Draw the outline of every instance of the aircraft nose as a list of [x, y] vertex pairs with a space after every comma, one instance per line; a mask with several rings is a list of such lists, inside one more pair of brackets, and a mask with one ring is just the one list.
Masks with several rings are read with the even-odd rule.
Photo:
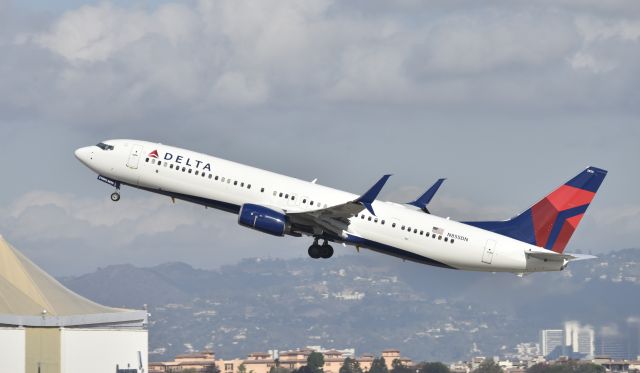
[[88, 147], [81, 147], [83, 148], [76, 149], [74, 153], [75, 157], [81, 162], [85, 164], [86, 164], [89, 158], [89, 153], [90, 151]]

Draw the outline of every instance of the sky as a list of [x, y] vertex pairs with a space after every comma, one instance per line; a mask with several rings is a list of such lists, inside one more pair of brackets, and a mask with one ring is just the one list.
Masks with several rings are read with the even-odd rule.
[[[394, 175], [382, 193], [382, 199], [400, 202], [412, 200], [441, 176], [448, 178], [430, 207], [435, 214], [462, 220], [506, 219], [522, 211], [591, 164], [610, 172], [568, 247], [568, 251], [601, 252], [639, 246], [640, 212], [638, 161], [640, 157], [640, 1], [471, 1], [294, 0], [130, 1], [0, 1], [0, 155], [3, 167], [0, 200], [0, 234], [53, 275], [79, 275], [110, 264], [127, 263], [143, 266], [179, 260], [201, 268], [214, 268], [247, 257], [306, 257], [307, 239], [270, 237], [238, 226], [234, 216], [125, 187], [120, 203], [110, 202], [111, 189], [73, 157], [73, 149], [113, 138], [141, 139], [184, 147], [334, 187], [360, 194], [386, 172]], [[351, 248], [338, 248], [338, 253], [352, 253]]]

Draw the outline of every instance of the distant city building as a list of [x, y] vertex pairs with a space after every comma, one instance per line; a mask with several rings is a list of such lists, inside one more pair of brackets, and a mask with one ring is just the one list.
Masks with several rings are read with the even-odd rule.
[[605, 356], [614, 359], [633, 359], [636, 357], [629, 353], [629, 343], [627, 336], [621, 333], [615, 333], [605, 329], [599, 333], [596, 339], [596, 343], [595, 354], [598, 356]]
[[176, 356], [173, 361], [169, 362], [155, 363], [149, 363], [149, 373], [168, 373], [179, 372], [187, 370], [192, 370], [201, 373], [216, 373], [216, 367], [215, 354], [211, 350], [198, 353], [190, 354], [184, 354]]
[[542, 355], [547, 356], [551, 355], [555, 351], [560, 350], [559, 356], [563, 353], [561, 351], [564, 345], [564, 331], [560, 329], [548, 329], [546, 330], [540, 330], [540, 346]]
[[[346, 357], [353, 357], [354, 349], [338, 350], [326, 350], [317, 346], [320, 351], [310, 348], [279, 352], [275, 351], [267, 352], [257, 352], [249, 354], [245, 359], [234, 359], [230, 360], [216, 359], [214, 352], [205, 352], [194, 354], [186, 354], [177, 356], [173, 361], [149, 363], [149, 373], [170, 373], [179, 372], [189, 369], [199, 373], [215, 372], [216, 367], [222, 373], [238, 373], [241, 364], [247, 373], [269, 373], [272, 368], [277, 366], [291, 370], [295, 370], [307, 364], [307, 359], [312, 352], [321, 352], [324, 357], [323, 372], [328, 373], [338, 373]], [[400, 351], [395, 349], [389, 349], [382, 352], [387, 368], [391, 370], [393, 361], [397, 359], [405, 366], [413, 366], [413, 362], [409, 359], [401, 356]], [[364, 372], [368, 371], [371, 367], [374, 357], [373, 355], [366, 354], [356, 359]]]
[[514, 358], [518, 360], [527, 361], [537, 358], [542, 355], [540, 344], [538, 343], [528, 342], [530, 343], [519, 343], [515, 348], [513, 354], [506, 355], [509, 358]]
[[588, 359], [592, 359], [595, 354], [595, 333], [593, 327], [589, 326], [590, 325], [582, 326], [578, 321], [570, 321], [565, 323], [564, 335], [565, 339], [565, 346], [567, 346], [569, 352], [573, 352], [574, 355]]

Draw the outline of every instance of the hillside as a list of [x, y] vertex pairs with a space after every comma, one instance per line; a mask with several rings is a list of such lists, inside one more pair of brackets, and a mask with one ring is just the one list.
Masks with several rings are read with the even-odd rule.
[[322, 261], [307, 259], [283, 260], [246, 259], [236, 265], [214, 270], [195, 269], [185, 263], [169, 263], [147, 269], [127, 265], [110, 266], [79, 277], [63, 279], [66, 285], [83, 295], [106, 305], [141, 308], [146, 303], [151, 314], [150, 339], [151, 360], [158, 360], [192, 349], [212, 348], [222, 357], [242, 356], [253, 351], [292, 348], [309, 345], [340, 347], [355, 347], [358, 353], [375, 352], [391, 347], [400, 348], [404, 354], [417, 359], [458, 360], [477, 354], [495, 355], [507, 352], [519, 342], [537, 341], [538, 329], [560, 327], [563, 321], [573, 319], [599, 327], [610, 323], [623, 323], [628, 317], [640, 315], [640, 249], [628, 249], [607, 254], [596, 260], [575, 263], [563, 272], [534, 274], [520, 278], [511, 274], [473, 273], [442, 269], [407, 263], [383, 256], [366, 254], [342, 256]]

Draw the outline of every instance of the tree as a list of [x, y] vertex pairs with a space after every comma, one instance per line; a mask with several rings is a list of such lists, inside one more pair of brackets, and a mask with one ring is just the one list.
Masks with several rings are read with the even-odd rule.
[[473, 373], [503, 373], [502, 369], [499, 365], [495, 363], [493, 359], [487, 359], [482, 362], [478, 368], [473, 371]]
[[391, 373], [412, 373], [412, 370], [405, 365], [404, 365], [400, 359], [394, 359], [392, 362], [392, 366]]
[[247, 373], [246, 367], [244, 363], [242, 363], [238, 366], [237, 373]]
[[426, 362], [422, 364], [419, 370], [419, 373], [450, 373], [450, 371], [448, 367], [442, 363], [440, 362]]
[[563, 362], [551, 364], [542, 363], [534, 365], [527, 370], [527, 373], [604, 373], [605, 371], [604, 367], [591, 363], [584, 363], [573, 360], [569, 360]]
[[383, 357], [379, 357], [381, 358], [375, 358], [372, 362], [371, 369], [370, 367], [369, 373], [389, 373], [387, 368], [386, 363]]
[[308, 356], [307, 361], [307, 365], [311, 371], [311, 372], [316, 373], [323, 373], [324, 361], [324, 355], [321, 353], [317, 352], [313, 352]]
[[349, 357], [346, 357], [339, 371], [339, 373], [363, 373], [362, 370], [358, 361]]

